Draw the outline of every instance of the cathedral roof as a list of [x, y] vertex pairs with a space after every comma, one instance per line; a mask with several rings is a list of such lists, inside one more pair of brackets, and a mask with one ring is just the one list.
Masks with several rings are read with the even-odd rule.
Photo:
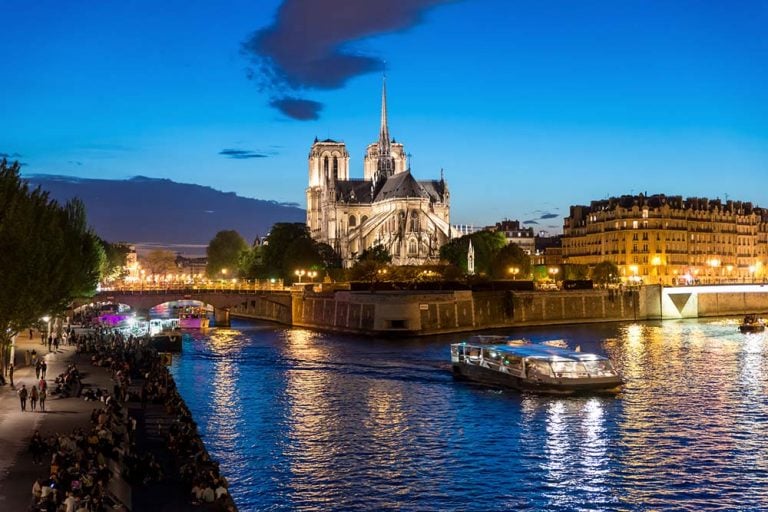
[[372, 203], [372, 182], [368, 180], [354, 180], [335, 181], [336, 190], [335, 188], [337, 200], [349, 203]]
[[443, 180], [424, 180], [418, 182], [433, 202], [440, 202], [446, 190], [446, 182]]
[[388, 177], [376, 195], [375, 200], [378, 201], [395, 198], [422, 197], [429, 197], [429, 193], [425, 190], [417, 180], [416, 181], [408, 170]]

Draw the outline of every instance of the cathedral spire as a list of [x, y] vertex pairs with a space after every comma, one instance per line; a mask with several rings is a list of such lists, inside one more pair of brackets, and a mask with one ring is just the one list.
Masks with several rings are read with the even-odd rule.
[[384, 182], [388, 177], [393, 175], [395, 171], [394, 160], [391, 155], [391, 141], [389, 133], [387, 117], [386, 90], [386, 76], [384, 76], [382, 82], [382, 92], [381, 115], [380, 130], [379, 139], [377, 144], [378, 154], [377, 168], [373, 178], [372, 186], [375, 189], [377, 185]]
[[378, 144], [379, 146], [379, 152], [380, 156], [389, 156], [390, 152], [390, 139], [388, 127], [386, 95], [386, 75], [383, 77], [382, 86], [381, 112], [380, 131]]

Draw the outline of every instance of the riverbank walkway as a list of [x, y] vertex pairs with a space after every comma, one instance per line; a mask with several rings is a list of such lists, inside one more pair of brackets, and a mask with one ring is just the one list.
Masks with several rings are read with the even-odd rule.
[[[82, 373], [83, 389], [92, 388], [112, 389], [113, 383], [109, 369], [92, 366], [87, 355], [77, 355], [75, 346], [60, 346], [57, 350], [49, 352], [37, 336], [30, 340], [28, 333], [23, 333], [16, 337], [14, 384], [16, 388], [11, 388], [9, 380], [6, 376], [6, 384], [0, 387], [0, 510], [12, 512], [28, 510], [32, 502], [32, 486], [36, 479], [48, 477], [48, 459], [41, 465], [33, 463], [28, 447], [34, 431], [39, 430], [43, 438], [56, 434], [71, 434], [76, 427], [88, 431], [91, 426], [90, 419], [93, 409], [103, 406], [101, 402], [88, 401], [74, 396], [58, 397], [51, 394], [56, 377], [65, 372], [69, 364], [75, 364]], [[40, 380], [35, 377], [35, 369], [31, 362], [31, 350], [37, 351], [38, 357], [43, 357], [48, 365], [46, 376], [49, 392], [44, 411], [31, 411], [29, 400], [25, 412], [21, 411], [17, 390], [24, 384], [28, 389]]]
[[[94, 409], [102, 409], [105, 405], [99, 401], [88, 401], [78, 396], [62, 397], [54, 396], [50, 392], [55, 386], [55, 378], [65, 372], [69, 364], [75, 364], [82, 377], [82, 390], [95, 389], [113, 391], [115, 382], [108, 368], [91, 364], [92, 353], [77, 354], [75, 346], [63, 345], [51, 352], [36, 338], [30, 338], [27, 332], [16, 338], [16, 368], [14, 374], [14, 387], [10, 387], [10, 380], [0, 388], [0, 512], [27, 512], [33, 503], [32, 487], [36, 479], [45, 480], [49, 475], [48, 456], [44, 456], [42, 464], [34, 464], [29, 448], [33, 433], [38, 430], [44, 439], [60, 434], [69, 435], [77, 428], [87, 432], [92, 428], [91, 415]], [[189, 510], [208, 511], [236, 511], [235, 506], [228, 494], [214, 503], [191, 505], [189, 485], [179, 477], [179, 464], [189, 464], [169, 449], [168, 434], [174, 425], [180, 425], [184, 415], [179, 415], [178, 405], [174, 408], [167, 403], [131, 401], [125, 404], [129, 416], [136, 419], [135, 443], [138, 453], [151, 454], [160, 466], [164, 475], [159, 481], [145, 481], [132, 486], [122, 478], [120, 464], [109, 463], [112, 473], [107, 489], [112, 501], [123, 503], [130, 510], [151, 510], [170, 512]], [[45, 412], [32, 410], [28, 400], [26, 410], [22, 412], [17, 391], [24, 383], [29, 390], [37, 381], [31, 355], [33, 350], [46, 361], [48, 368], [46, 374], [49, 392]], [[135, 397], [144, 384], [144, 378], [135, 379], [129, 389]], [[202, 451], [202, 442], [195, 436]]]

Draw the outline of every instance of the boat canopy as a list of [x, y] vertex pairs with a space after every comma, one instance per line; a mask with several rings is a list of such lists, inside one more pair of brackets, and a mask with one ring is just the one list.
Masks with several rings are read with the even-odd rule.
[[531, 343], [507, 345], [508, 344], [498, 345], [474, 344], [470, 342], [463, 342], [455, 345], [462, 345], [468, 347], [480, 349], [490, 352], [496, 352], [502, 355], [509, 355], [531, 359], [538, 359], [550, 361], [564, 361], [583, 362], [601, 360], [605, 360], [608, 358], [595, 354], [578, 352], [563, 348], [547, 345], [535, 344]]

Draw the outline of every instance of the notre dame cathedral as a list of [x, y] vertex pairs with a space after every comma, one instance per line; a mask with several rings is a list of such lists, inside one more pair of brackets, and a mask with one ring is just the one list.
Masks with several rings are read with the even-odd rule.
[[381, 244], [392, 256], [392, 263], [398, 265], [417, 265], [438, 262], [440, 247], [450, 239], [450, 207], [448, 187], [442, 173], [439, 180], [418, 181], [413, 177], [403, 145], [390, 138], [387, 118], [386, 83], [382, 86], [381, 121], [378, 141], [369, 145], [364, 158], [364, 179], [349, 178], [349, 154], [344, 143], [332, 140], [314, 141], [309, 154], [309, 185], [307, 189], [307, 225], [315, 241], [327, 243], [339, 253], [346, 267], [350, 267], [362, 251]]

